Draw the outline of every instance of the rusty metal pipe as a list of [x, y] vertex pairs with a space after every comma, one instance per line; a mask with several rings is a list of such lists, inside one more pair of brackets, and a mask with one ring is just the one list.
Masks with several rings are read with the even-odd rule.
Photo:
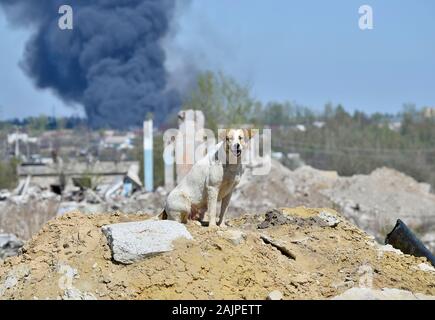
[[399, 219], [396, 224], [394, 228], [387, 236], [385, 240], [385, 244], [390, 244], [395, 248], [400, 250], [404, 253], [418, 257], [426, 257], [434, 267], [435, 265], [435, 256], [425, 246], [414, 234], [406, 225], [403, 221]]

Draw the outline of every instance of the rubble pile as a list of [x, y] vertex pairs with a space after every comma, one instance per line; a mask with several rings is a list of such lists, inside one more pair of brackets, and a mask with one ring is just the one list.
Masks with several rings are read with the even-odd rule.
[[293, 171], [290, 170], [278, 161], [272, 159], [271, 171], [267, 176], [259, 175], [253, 175], [254, 168], [247, 167], [243, 176], [232, 197], [228, 214], [234, 216], [239, 216], [239, 214], [264, 212], [274, 207], [296, 206], [321, 207], [331, 207], [332, 203], [326, 196], [320, 193], [321, 190], [332, 185], [338, 177], [335, 172], [323, 171], [318, 170], [305, 166]]
[[61, 198], [60, 196], [54, 193], [36, 186], [29, 186], [24, 190], [15, 190], [11, 192], [0, 192], [0, 232], [10, 233], [15, 235], [21, 239], [26, 240], [39, 231], [43, 224], [55, 217]]
[[[157, 245], [158, 233], [147, 236], [145, 230], [151, 230], [159, 223], [169, 223], [140, 215], [108, 214], [85, 215], [80, 213], [66, 214], [47, 223], [22, 249], [22, 255], [6, 259], [0, 266], [0, 299], [273, 299], [327, 299], [353, 297], [392, 298], [403, 296], [425, 299], [435, 295], [435, 270], [428, 265], [426, 259], [406, 255], [387, 246], [379, 246], [373, 238], [330, 209], [309, 209], [301, 207], [290, 209], [276, 209], [265, 215], [247, 215], [229, 220], [229, 227], [225, 229], [206, 228], [192, 222], [185, 226], [167, 226], [165, 240], [171, 244], [163, 249]], [[141, 240], [132, 247], [119, 245], [125, 234], [116, 232], [127, 227], [132, 233], [129, 237], [138, 236]], [[128, 264], [115, 262], [121, 248], [123, 254], [136, 254], [134, 259], [127, 259]], [[147, 254], [142, 254], [145, 248], [149, 248]], [[152, 247], [155, 253], [148, 254]]]
[[0, 233], [0, 260], [2, 260], [8, 257], [15, 256], [19, 253], [19, 249], [24, 245], [24, 242], [16, 237], [15, 235], [11, 234], [4, 234]]
[[369, 175], [356, 175], [348, 178], [340, 177], [333, 186], [322, 191], [344, 215], [364, 230], [375, 236], [379, 241], [383, 241], [388, 232], [392, 230], [398, 218], [403, 220], [421, 239], [435, 253], [435, 194], [431, 193], [429, 185], [420, 183], [398, 171], [386, 168], [381, 168], [374, 171]]
[[20, 182], [19, 186], [14, 191], [0, 190], [0, 231], [17, 235], [21, 239], [26, 240], [39, 231], [42, 225], [54, 217], [73, 211], [78, 211], [88, 214], [122, 211], [129, 214], [149, 213], [154, 214], [160, 213], [167, 193], [163, 188], [158, 188], [154, 193], [147, 193], [141, 190], [141, 182], [137, 175], [138, 166], [131, 166], [123, 178], [114, 179], [111, 184], [106, 180], [92, 188], [80, 183], [80, 179], [70, 179], [75, 182], [67, 184], [63, 190], [59, 188], [60, 194], [50, 191], [48, 186], [39, 186], [30, 176]]
[[395, 170], [384, 168], [378, 169], [369, 175], [357, 175], [350, 177], [340, 177], [335, 171], [324, 171], [305, 166], [292, 171], [282, 165], [276, 161], [272, 161], [272, 169], [267, 178], [263, 176], [252, 176], [252, 169], [248, 168], [233, 196], [229, 211], [234, 216], [246, 213], [254, 213], [263, 212], [273, 207], [296, 206], [304, 205], [309, 207], [318, 206], [335, 208], [365, 231], [374, 236], [382, 244], [387, 233], [393, 229], [397, 219], [403, 220], [434, 253], [435, 251], [435, 194], [431, 193], [429, 185], [415, 181], [414, 179]]
[[[234, 192], [227, 215], [232, 217], [263, 212], [275, 207], [302, 206], [335, 208], [361, 228], [377, 238], [378, 242], [383, 242], [387, 233], [393, 228], [397, 219], [403, 220], [431, 250], [435, 252], [435, 194], [430, 192], [430, 187], [394, 170], [383, 168], [376, 170], [369, 175], [358, 175], [351, 177], [340, 177], [335, 171], [324, 171], [305, 166], [292, 171], [276, 160], [272, 160], [271, 171], [267, 176], [257, 176], [253, 174], [255, 167], [247, 167], [240, 183]], [[61, 196], [33, 185], [25, 187], [26, 191], [19, 195], [5, 190], [0, 192], [0, 227], [4, 232], [16, 234], [20, 238], [25, 240], [38, 231], [42, 224], [54, 217], [73, 211], [77, 211], [88, 214], [122, 212], [128, 214], [159, 214], [164, 206], [167, 191], [160, 186], [153, 194], [142, 191], [136, 168], [128, 172], [124, 179], [119, 179], [110, 184], [99, 184], [92, 188], [81, 186], [68, 185], [63, 191]], [[133, 186], [129, 188], [126, 182], [131, 181]]]
[[59, 216], [72, 211], [79, 211], [88, 214], [92, 214], [106, 212], [117, 212], [119, 211], [128, 214], [159, 214], [164, 206], [167, 193], [163, 188], [159, 187], [156, 191], [151, 193], [139, 190], [130, 195], [126, 196], [121, 193], [114, 194], [107, 196], [103, 188], [96, 191], [88, 189], [84, 190], [77, 188], [71, 188], [64, 193], [62, 200], [57, 211], [57, 215]]

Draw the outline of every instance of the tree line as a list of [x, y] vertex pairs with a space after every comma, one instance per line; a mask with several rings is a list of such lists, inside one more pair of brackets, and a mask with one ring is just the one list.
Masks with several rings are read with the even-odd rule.
[[[425, 117], [423, 113], [412, 104], [405, 104], [402, 110], [396, 114], [378, 113], [368, 114], [362, 111], [348, 112], [343, 105], [328, 103], [320, 111], [292, 102], [274, 102], [262, 103], [253, 97], [249, 85], [243, 84], [224, 74], [207, 71], [199, 74], [196, 83], [184, 99], [182, 109], [194, 109], [203, 111], [206, 119], [206, 127], [216, 131], [220, 127], [250, 125], [260, 128], [268, 127], [272, 129], [272, 146], [274, 151], [280, 151], [284, 153], [299, 153], [306, 163], [320, 169], [335, 170], [341, 175], [367, 174], [379, 167], [391, 167], [411, 176], [422, 182], [427, 182], [435, 187], [435, 118]], [[86, 119], [71, 117], [58, 119], [42, 116], [0, 123], [0, 129], [9, 129], [15, 126], [22, 126], [33, 132], [66, 128], [71, 129], [86, 127]], [[0, 164], [0, 188], [9, 186], [16, 162]], [[154, 175], [156, 186], [163, 183], [163, 161], [159, 152], [155, 152], [156, 171]], [[167, 116], [167, 121], [162, 127], [176, 127], [176, 113]], [[143, 161], [142, 142], [136, 140], [136, 153], [139, 161]], [[155, 135], [155, 151], [163, 150], [162, 135]]]
[[396, 114], [386, 113], [379, 113], [368, 114], [362, 111], [347, 112], [343, 105], [325, 104], [323, 110], [317, 110], [292, 102], [277, 102], [261, 103], [252, 97], [249, 86], [238, 83], [232, 78], [221, 73], [205, 72], [198, 76], [197, 84], [185, 101], [183, 108], [201, 110], [205, 113], [208, 128], [216, 130], [219, 126], [251, 124], [258, 128], [267, 127], [272, 128], [272, 144], [274, 151], [280, 151], [284, 153], [299, 153], [306, 163], [320, 169], [335, 170], [341, 175], [367, 174], [379, 167], [391, 167], [407, 174], [422, 182], [427, 182], [435, 187], [435, 118], [425, 117], [423, 111], [418, 109], [412, 104], [405, 104], [402, 110]]

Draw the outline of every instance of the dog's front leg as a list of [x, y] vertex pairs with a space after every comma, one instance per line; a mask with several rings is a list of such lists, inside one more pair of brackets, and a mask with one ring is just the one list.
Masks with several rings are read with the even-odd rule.
[[225, 226], [225, 215], [227, 211], [231, 199], [232, 193], [232, 191], [222, 199], [221, 207], [220, 216], [218, 224], [220, 226]]
[[218, 195], [218, 188], [211, 186], [207, 186], [208, 206], [209, 226], [216, 226], [216, 211]]

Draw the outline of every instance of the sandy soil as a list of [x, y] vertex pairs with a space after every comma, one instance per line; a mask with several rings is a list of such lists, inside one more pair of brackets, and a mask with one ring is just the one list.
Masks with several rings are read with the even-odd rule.
[[[87, 215], [72, 213], [48, 222], [26, 245], [22, 255], [7, 260], [0, 264], [0, 299], [199, 299], [265, 299], [272, 290], [280, 290], [286, 299], [321, 299], [333, 297], [352, 287], [369, 284], [376, 288], [396, 288], [435, 296], [435, 272], [422, 270], [418, 267], [425, 259], [402, 255], [380, 248], [371, 237], [329, 209], [315, 209], [297, 208], [276, 210], [263, 225], [264, 229], [257, 229], [258, 224], [265, 220], [265, 215], [251, 215], [232, 220], [227, 230], [211, 229], [190, 223], [188, 229], [194, 237], [194, 241], [178, 241], [172, 252], [157, 255], [131, 265], [121, 265], [112, 261], [107, 241], [101, 230], [102, 225], [145, 219], [149, 217], [118, 214]], [[341, 222], [336, 226], [330, 226], [318, 217], [321, 212], [337, 217]], [[262, 235], [283, 246], [297, 258], [293, 259], [262, 239]], [[231, 230], [241, 230], [246, 237], [238, 245], [230, 239]]]

